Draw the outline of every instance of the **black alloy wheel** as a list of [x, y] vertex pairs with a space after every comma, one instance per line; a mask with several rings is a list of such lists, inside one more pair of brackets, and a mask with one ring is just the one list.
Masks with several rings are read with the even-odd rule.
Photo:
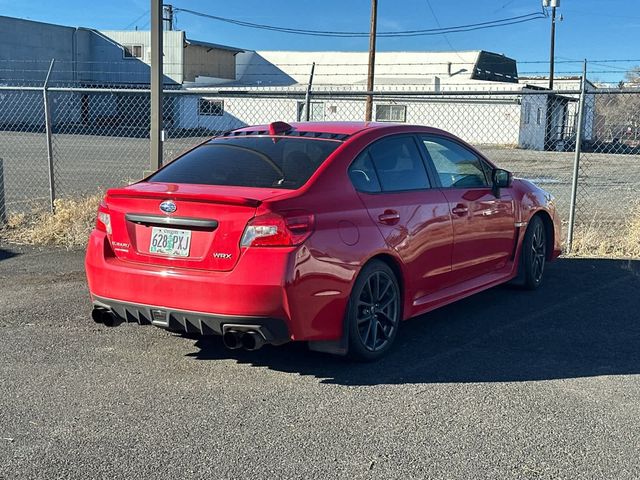
[[537, 288], [542, 284], [547, 254], [547, 238], [545, 226], [542, 220], [539, 216], [534, 216], [531, 220], [525, 235], [521, 260], [524, 271], [524, 286], [528, 289], [532, 290]]
[[401, 317], [401, 300], [399, 284], [393, 271], [383, 262], [375, 260], [365, 266], [356, 281], [351, 296], [347, 318], [350, 327], [349, 336], [350, 342], [349, 353], [352, 358], [363, 361], [371, 361], [376, 360], [384, 355], [392, 345], [397, 333]]

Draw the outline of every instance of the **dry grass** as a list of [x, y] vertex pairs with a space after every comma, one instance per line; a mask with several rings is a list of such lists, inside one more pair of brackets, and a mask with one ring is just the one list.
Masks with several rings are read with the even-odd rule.
[[[101, 193], [92, 196], [75, 199], [60, 199], [56, 201], [55, 215], [41, 208], [26, 214], [14, 214], [9, 217], [7, 225], [0, 232], [0, 238], [11, 243], [36, 246], [53, 245], [71, 249], [85, 246], [89, 235], [94, 225], [98, 205], [103, 196]], [[632, 211], [625, 226], [615, 225], [599, 221], [596, 217], [587, 224], [579, 226], [575, 229], [573, 247], [570, 256], [582, 257], [640, 258], [640, 201]]]
[[621, 258], [640, 258], [640, 201], [631, 211], [626, 225], [599, 222], [596, 218], [588, 224], [579, 226], [575, 229], [571, 256]]
[[7, 224], [0, 232], [0, 238], [11, 243], [22, 245], [35, 245], [40, 246], [53, 245], [71, 249], [85, 246], [90, 232], [95, 224], [95, 219], [99, 202], [103, 197], [102, 193], [82, 198], [59, 199], [55, 201], [55, 214], [42, 208], [36, 208], [27, 214], [23, 213], [10, 215], [7, 220]]

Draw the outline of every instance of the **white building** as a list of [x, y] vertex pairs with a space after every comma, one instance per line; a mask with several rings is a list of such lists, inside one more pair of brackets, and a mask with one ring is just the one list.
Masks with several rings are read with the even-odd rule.
[[[515, 146], [532, 149], [544, 149], [545, 144], [557, 144], [561, 149], [563, 140], [572, 135], [577, 95], [546, 95], [540, 86], [544, 79], [519, 79], [516, 61], [502, 55], [484, 51], [459, 52], [377, 52], [374, 90], [394, 94], [374, 101], [374, 120], [423, 124], [445, 129], [473, 143]], [[321, 52], [251, 51], [238, 54], [236, 58], [236, 81], [215, 85], [226, 92], [224, 96], [204, 93], [212, 86], [205, 77], [184, 83], [183, 88], [195, 94], [202, 92], [202, 96], [184, 96], [177, 118], [177, 125], [190, 129], [224, 130], [250, 124], [270, 122], [275, 118], [286, 121], [296, 121], [304, 119], [304, 99], [300, 97], [312, 80], [312, 91], [333, 92], [332, 96], [314, 97], [311, 106], [310, 119], [330, 121], [360, 120], [364, 118], [364, 101], [340, 95], [341, 91], [366, 91], [368, 52]], [[297, 94], [299, 98], [261, 98], [233, 97], [233, 92], [255, 92], [264, 90]], [[556, 89], [570, 91], [579, 89], [579, 79], [556, 79]], [[430, 96], [414, 96], [411, 92], [427, 92]], [[553, 114], [547, 117], [548, 105], [552, 105]], [[311, 80], [311, 65], [315, 63], [314, 73]]]
[[[535, 111], [536, 119], [541, 113], [546, 119], [548, 104], [552, 105], [549, 131], [546, 133], [551, 140], [558, 143], [561, 148], [564, 139], [574, 139], [577, 120], [579, 101], [579, 94], [573, 93], [564, 93], [553, 97], [552, 101], [549, 97], [544, 97], [547, 101], [530, 96], [523, 98], [523, 126], [534, 122], [533, 117]], [[598, 89], [593, 83], [587, 80], [585, 90], [587, 94], [585, 98], [583, 140], [590, 141], [594, 139], [595, 121], [595, 95], [591, 93]], [[545, 136], [544, 128], [522, 128], [520, 147], [540, 150], [544, 148]], [[562, 76], [554, 78], [554, 90], [562, 92], [572, 91], [576, 92], [581, 90], [581, 76]], [[520, 83], [526, 85], [531, 89], [547, 90], [549, 82], [548, 77], [520, 77]]]

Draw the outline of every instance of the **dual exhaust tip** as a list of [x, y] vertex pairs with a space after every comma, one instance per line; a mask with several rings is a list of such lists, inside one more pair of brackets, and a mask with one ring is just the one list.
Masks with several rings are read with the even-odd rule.
[[115, 323], [115, 318], [113, 314], [109, 310], [102, 308], [94, 308], [91, 314], [92, 318], [96, 323], [103, 324], [106, 326], [113, 326]]
[[248, 351], [255, 351], [261, 348], [266, 342], [266, 341], [262, 334], [255, 330], [242, 331], [233, 329], [226, 329], [223, 334], [222, 340], [225, 347], [233, 350], [243, 348]]
[[[248, 351], [255, 351], [259, 349], [267, 342], [264, 336], [256, 329], [241, 330], [233, 328], [224, 328], [222, 340], [225, 347], [233, 350], [243, 348]], [[113, 326], [115, 323], [115, 317], [111, 311], [105, 308], [93, 308], [91, 315], [94, 322], [108, 326]]]

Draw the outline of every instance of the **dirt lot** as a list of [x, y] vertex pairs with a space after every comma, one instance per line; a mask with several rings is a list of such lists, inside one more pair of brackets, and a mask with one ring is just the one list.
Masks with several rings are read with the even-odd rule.
[[309, 352], [300, 344], [250, 353], [225, 351], [218, 339], [195, 340], [151, 327], [124, 325], [112, 329], [91, 322], [81, 252], [0, 248], [0, 479], [55, 478], [298, 478], [635, 479], [640, 478], [640, 327], [637, 316], [640, 305], [640, 261], [562, 260], [550, 266], [545, 287], [533, 294], [506, 287], [496, 288], [404, 324], [394, 351], [378, 364], [349, 364], [342, 360]]
[[[54, 136], [53, 149], [55, 164], [56, 191], [60, 195], [74, 195], [93, 194], [96, 189], [119, 185], [140, 177], [147, 166], [149, 151], [148, 139], [101, 136], [58, 134]], [[587, 224], [594, 220], [622, 225], [631, 205], [635, 203], [640, 185], [640, 157], [632, 155], [614, 155], [585, 153], [582, 158], [580, 193], [578, 207], [579, 220]], [[4, 162], [6, 202], [10, 210], [24, 209], [33, 201], [45, 201], [48, 197], [48, 172], [45, 135], [41, 133], [4, 132], [0, 133], [0, 157]], [[511, 170], [518, 176], [532, 180], [556, 196], [563, 218], [567, 219], [568, 215], [574, 154], [570, 152], [547, 152], [480, 146], [481, 150], [501, 167]], [[165, 158], [169, 159], [201, 139], [196, 138], [168, 139], [165, 143]]]
[[[90, 135], [55, 134], [53, 138], [54, 173], [56, 184], [56, 192], [60, 195], [77, 195], [90, 194], [101, 188], [121, 185], [130, 180], [141, 178], [144, 170], [148, 169], [149, 155], [149, 139], [144, 139]], [[2, 131], [0, 135], [0, 156], [4, 164], [4, 178], [7, 206], [14, 208], [29, 204], [32, 200], [47, 200], [49, 195], [48, 164], [45, 134], [41, 133], [10, 132]], [[199, 140], [193, 139], [172, 139], [165, 142], [165, 157], [171, 158]]]

